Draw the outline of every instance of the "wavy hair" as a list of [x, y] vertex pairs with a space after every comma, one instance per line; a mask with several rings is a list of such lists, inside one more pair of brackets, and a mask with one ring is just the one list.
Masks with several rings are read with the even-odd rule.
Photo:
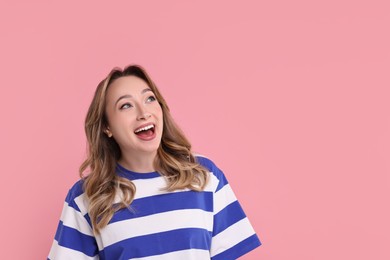
[[[144, 69], [138, 65], [131, 65], [123, 69], [115, 68], [99, 83], [87, 113], [85, 121], [85, 130], [88, 144], [87, 157], [79, 169], [80, 177], [84, 180], [83, 188], [88, 200], [88, 209], [94, 233], [99, 234], [101, 229], [107, 225], [116, 211], [129, 207], [134, 198], [136, 187], [132, 181], [116, 174], [116, 164], [121, 155], [121, 151], [114, 138], [109, 138], [104, 132], [108, 124], [105, 112], [107, 90], [112, 82], [121, 77], [130, 76], [135, 76], [145, 81], [155, 95], [162, 109], [163, 117], [163, 131], [161, 141], [154, 162], [155, 171], [166, 177], [167, 182], [166, 191], [172, 191], [186, 188], [196, 191], [203, 190], [208, 180], [208, 171], [197, 162], [191, 151], [191, 144], [174, 121], [171, 115], [167, 104], [156, 86]], [[115, 198], [118, 193], [121, 199], [120, 203], [115, 203]]]

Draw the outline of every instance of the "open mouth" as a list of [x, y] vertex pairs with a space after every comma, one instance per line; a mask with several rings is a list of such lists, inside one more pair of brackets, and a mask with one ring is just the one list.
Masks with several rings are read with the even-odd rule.
[[153, 124], [151, 124], [146, 126], [138, 128], [134, 131], [135, 134], [141, 137], [149, 137], [153, 135], [155, 131], [155, 125]]

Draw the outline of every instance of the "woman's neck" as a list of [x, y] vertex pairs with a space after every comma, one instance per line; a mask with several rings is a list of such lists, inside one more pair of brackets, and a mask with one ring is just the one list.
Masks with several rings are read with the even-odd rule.
[[128, 170], [133, 171], [139, 173], [146, 173], [155, 171], [154, 162], [155, 157], [157, 153], [153, 154], [147, 154], [149, 155], [142, 154], [132, 155], [134, 154], [128, 155], [130, 154], [122, 154], [121, 158], [118, 161], [118, 163]]

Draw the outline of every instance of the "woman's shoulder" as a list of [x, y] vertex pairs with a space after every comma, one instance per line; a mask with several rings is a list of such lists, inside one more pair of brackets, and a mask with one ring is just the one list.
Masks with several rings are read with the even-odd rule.
[[217, 166], [215, 164], [211, 159], [204, 155], [195, 153], [193, 154], [195, 158], [197, 163], [198, 163], [207, 169], [212, 172]]
[[80, 179], [74, 183], [69, 190], [67, 195], [66, 200], [69, 204], [70, 201], [72, 201], [84, 193], [83, 185], [84, 181], [83, 179]]
[[209, 185], [211, 185], [212, 186], [214, 191], [218, 191], [219, 190], [227, 184], [228, 184], [228, 180], [227, 180], [225, 175], [221, 169], [210, 159], [204, 155], [194, 154], [195, 157], [198, 163], [204, 167], [210, 172], [210, 176], [211, 176]]
[[198, 163], [204, 167], [209, 171], [216, 177], [220, 180], [225, 178], [223, 171], [218, 167], [215, 162], [206, 156], [198, 154], [194, 154], [195, 158]]

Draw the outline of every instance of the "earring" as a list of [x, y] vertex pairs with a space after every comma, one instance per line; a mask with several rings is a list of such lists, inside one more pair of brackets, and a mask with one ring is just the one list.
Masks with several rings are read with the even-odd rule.
[[107, 129], [103, 132], [105, 132], [110, 139], [112, 136], [113, 136], [111, 132]]

